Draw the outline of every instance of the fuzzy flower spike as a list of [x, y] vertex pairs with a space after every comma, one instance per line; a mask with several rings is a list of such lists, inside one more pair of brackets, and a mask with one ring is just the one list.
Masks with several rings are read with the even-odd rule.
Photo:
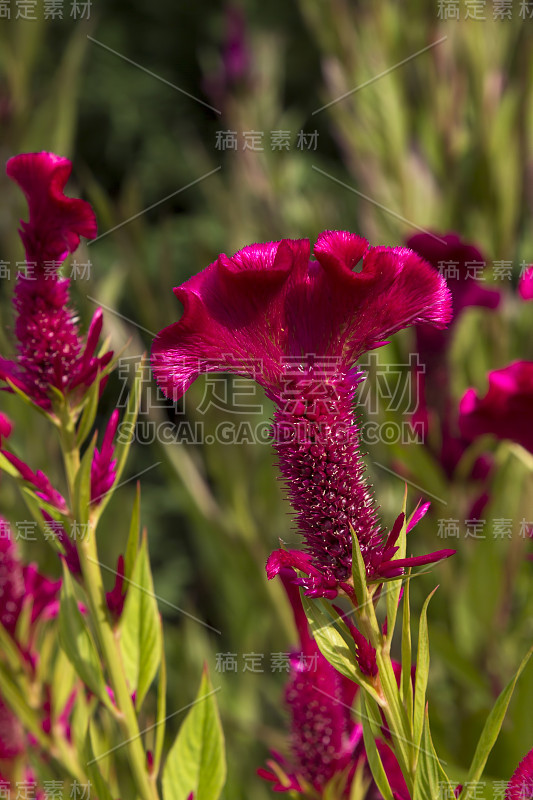
[[81, 235], [92, 240], [96, 235], [96, 220], [90, 205], [85, 201], [64, 196], [63, 190], [72, 169], [70, 160], [45, 152], [16, 155], [7, 162], [7, 174], [24, 191], [29, 207], [29, 220], [21, 223], [20, 234], [26, 253], [26, 275], [18, 274], [13, 301], [16, 312], [15, 334], [17, 342], [17, 359], [13, 361], [0, 357], [0, 378], [17, 386], [43, 408], [50, 409], [52, 387], [66, 393], [87, 387], [94, 381], [97, 374], [111, 359], [112, 352], [99, 358], [94, 355], [102, 327], [102, 309], [95, 311], [86, 339], [80, 335], [76, 315], [69, 305], [69, 279], [60, 277], [59, 270], [64, 260], [77, 249]]
[[275, 403], [273, 442], [299, 529], [305, 540], [305, 553], [274, 553], [269, 563], [269, 578], [283, 565], [294, 566], [307, 574], [305, 589], [311, 594], [334, 596], [339, 585], [350, 578], [352, 546], [350, 524], [358, 536], [369, 575], [375, 575], [381, 565], [384, 543], [370, 490], [365, 480], [353, 407], [355, 391], [363, 376], [353, 365], [364, 352], [382, 345], [386, 337], [414, 323], [426, 322], [441, 327], [450, 322], [451, 310], [450, 294], [442, 277], [420, 257], [407, 248], [370, 247], [365, 239], [344, 231], [324, 231], [319, 237], [311, 260], [309, 240], [286, 240], [246, 247], [230, 258], [222, 255], [206, 269], [173, 291], [185, 307], [181, 320], [159, 332], [152, 350], [152, 365], [158, 383], [169, 397], [178, 399], [201, 372], [226, 371], [256, 379]]

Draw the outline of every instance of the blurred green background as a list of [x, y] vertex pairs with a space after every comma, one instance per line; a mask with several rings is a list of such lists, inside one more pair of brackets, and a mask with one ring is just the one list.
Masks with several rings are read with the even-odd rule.
[[[514, 279], [497, 282], [504, 299], [498, 312], [469, 309], [456, 327], [450, 364], [456, 399], [469, 386], [485, 387], [487, 371], [517, 358], [533, 358], [532, 308], [514, 295], [521, 263], [532, 261], [533, 7], [523, 3], [476, 3], [485, 19], [472, 19], [472, 2], [349, 2], [345, 0], [224, 4], [208, 1], [198, 4], [137, 0], [62, 4], [63, 18], [46, 19], [46, 1], [37, 0], [31, 20], [18, 15], [21, 4], [11, 0], [0, 13], [0, 161], [22, 151], [50, 149], [74, 160], [70, 192], [81, 192], [96, 208], [101, 238], [77, 251], [76, 261], [92, 265], [72, 282], [72, 298], [86, 327], [97, 302], [105, 309], [105, 328], [115, 350], [125, 347], [126, 366], [150, 348], [153, 335], [180, 315], [171, 289], [215, 259], [254, 241], [315, 236], [326, 228], [344, 228], [365, 235], [372, 244], [399, 245], [416, 229], [454, 230], [483, 249], [488, 262], [510, 261]], [[207, 444], [221, 423], [269, 421], [272, 409], [259, 390], [226, 378], [198, 380], [177, 409], [169, 408], [146, 379], [144, 403], [126, 482], [106, 511], [109, 533], [100, 545], [110, 566], [124, 546], [137, 475], [142, 474], [142, 519], [148, 530], [156, 589], [164, 619], [169, 670], [169, 713], [193, 700], [204, 660], [210, 664], [227, 738], [229, 773], [225, 798], [265, 800], [272, 792], [254, 775], [270, 749], [286, 748], [285, 721], [281, 702], [285, 673], [271, 670], [271, 657], [296, 644], [290, 613], [279, 585], [267, 583], [263, 564], [280, 539], [297, 544], [269, 445], [248, 441]], [[489, 440], [483, 444], [496, 455], [486, 520], [512, 518], [515, 532], [511, 540], [460, 536], [453, 545], [438, 538], [438, 519], [465, 519], [476, 490], [460, 473], [449, 479], [422, 444], [368, 444], [368, 463], [385, 527], [401, 509], [403, 487], [397, 465], [406, 464], [418, 488], [409, 489], [410, 506], [428, 494], [438, 498], [412, 538], [414, 553], [456, 545], [459, 555], [413, 582], [413, 607], [419, 610], [427, 591], [440, 584], [429, 615], [432, 649], [431, 716], [437, 750], [459, 777], [470, 761], [486, 712], [533, 637], [533, 580], [525, 554], [530, 544], [516, 534], [520, 519], [533, 519], [531, 465], [523, 450]], [[499, 743], [488, 765], [489, 777], [506, 780], [533, 743], [533, 668], [522, 679]], [[10, 303], [17, 262], [24, 257], [15, 229], [26, 208], [17, 188], [1, 177], [0, 258], [11, 267], [11, 277], [2, 272], [0, 352], [11, 354], [13, 317]], [[16, 421], [11, 446], [60, 482], [59, 452], [53, 431], [4, 394], [0, 406]], [[205, 436], [198, 442], [160, 442], [156, 434], [179, 422], [202, 423]], [[414, 340], [409, 330], [378, 352], [379, 364], [407, 364]], [[24, 505], [7, 476], [0, 484], [1, 511], [12, 520], [25, 519]], [[108, 383], [101, 405], [100, 427], [125, 391], [128, 368]], [[58, 575], [55, 555], [40, 541], [25, 543], [25, 553]], [[238, 671], [222, 672], [220, 654], [235, 654]], [[178, 713], [169, 722], [169, 741], [183, 717]], [[379, 399], [376, 375], [369, 374], [370, 393]], [[378, 420], [390, 419], [386, 409], [378, 407]], [[221, 146], [233, 138], [236, 150]]]

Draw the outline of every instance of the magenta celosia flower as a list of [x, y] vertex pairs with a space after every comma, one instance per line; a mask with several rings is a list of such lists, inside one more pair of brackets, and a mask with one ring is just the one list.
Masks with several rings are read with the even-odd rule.
[[0, 448], [2, 445], [2, 439], [8, 438], [12, 431], [13, 426], [11, 422], [8, 417], [4, 414], [0, 412]]
[[106, 593], [106, 600], [107, 606], [114, 620], [119, 619], [123, 611], [126, 593], [125, 578], [125, 561], [123, 556], [119, 555], [117, 563], [116, 577], [114, 586], [112, 590]]
[[500, 292], [482, 285], [483, 275], [486, 259], [475, 245], [463, 241], [454, 233], [440, 234], [418, 233], [407, 239], [407, 245], [428, 261], [438, 273], [444, 275], [452, 296], [453, 318], [451, 325], [445, 330], [439, 330], [424, 324], [416, 326], [416, 345], [425, 373], [416, 372], [418, 406], [414, 416], [414, 423], [422, 423], [425, 439], [428, 435], [430, 416], [436, 415], [440, 428], [439, 434], [440, 450], [437, 455], [446, 474], [451, 478], [468, 444], [457, 432], [457, 409], [451, 398], [449, 372], [447, 357], [454, 327], [465, 308], [474, 306], [494, 309], [499, 305], [501, 298]]
[[488, 378], [488, 390], [484, 397], [480, 397], [474, 388], [467, 390], [460, 403], [460, 429], [464, 436], [471, 440], [481, 435], [492, 434], [501, 439], [510, 439], [533, 453], [533, 426], [530, 421], [533, 405], [533, 362], [517, 361], [501, 369], [490, 372]]
[[406, 240], [407, 246], [416, 252], [432, 265], [445, 279], [452, 295], [454, 323], [463, 309], [472, 306], [485, 307], [493, 309], [497, 308], [501, 299], [500, 291], [482, 286], [484, 269], [487, 263], [485, 257], [475, 245], [465, 242], [455, 233], [416, 233]]
[[20, 722], [8, 706], [6, 706], [0, 696], [0, 760], [3, 761], [15, 759], [23, 753], [25, 749], [24, 731]]
[[307, 551], [294, 566], [308, 563], [308, 591], [333, 597], [337, 586], [351, 576], [351, 524], [357, 533], [369, 573], [374, 574], [381, 562], [383, 538], [368, 485], [365, 480], [358, 439], [358, 426], [351, 407], [361, 375], [353, 366], [364, 351], [383, 345], [386, 337], [411, 324], [421, 322], [442, 326], [450, 320], [450, 298], [444, 279], [414, 252], [404, 248], [369, 247], [365, 239], [347, 232], [326, 231], [318, 238], [311, 261], [309, 240], [288, 240], [246, 247], [231, 258], [222, 255], [209, 267], [173, 291], [185, 307], [181, 320], [160, 332], [153, 345], [152, 365], [157, 381], [167, 395], [177, 400], [201, 372], [228, 371], [256, 379], [275, 403], [273, 442]]
[[51, 534], [55, 535], [62, 546], [64, 551], [64, 559], [67, 566], [71, 573], [76, 576], [81, 575], [81, 566], [77, 549], [73, 540], [69, 535], [60, 521], [56, 520], [44, 509], [40, 509], [44, 519]]
[[18, 556], [15, 544], [12, 539], [9, 524], [0, 517], [0, 622], [12, 636], [23, 604], [25, 590], [23, 568]]
[[57, 598], [61, 582], [48, 579], [39, 572], [35, 564], [23, 565], [19, 557], [16, 545], [8, 522], [0, 517], [0, 622], [12, 636], [15, 634], [17, 622], [24, 606], [29, 605], [31, 610], [30, 619], [32, 624], [38, 620], [52, 617], [58, 612], [58, 603]]
[[[35, 643], [36, 623], [57, 615], [59, 608], [58, 596], [61, 582], [51, 580], [40, 573], [35, 564], [23, 564], [18, 555], [16, 544], [13, 540], [9, 524], [0, 517], [0, 622], [13, 639], [34, 674], [39, 656]], [[38, 746], [36, 740], [26, 732], [17, 717], [0, 696], [0, 760], [2, 764], [2, 773], [0, 777], [0, 787], [14, 793], [6, 796], [15, 796], [15, 775], [17, 794], [22, 775], [31, 790], [31, 798], [45, 800], [46, 795], [37, 788], [33, 772], [24, 766], [29, 760], [28, 751]], [[44, 686], [45, 700], [41, 709], [41, 726], [47, 732], [51, 731], [51, 716], [50, 687]], [[71, 695], [64, 709], [55, 720], [56, 727], [62, 728], [67, 740], [69, 735], [68, 718], [74, 701]], [[19, 640], [17, 626], [20, 616], [29, 612], [30, 625], [23, 642]]]
[[8, 161], [6, 172], [23, 190], [29, 204], [29, 221], [21, 223], [20, 235], [25, 248], [27, 275], [18, 275], [13, 300], [16, 311], [15, 335], [17, 340], [17, 357], [14, 362], [0, 357], [0, 378], [13, 383], [44, 408], [51, 408], [51, 386], [65, 393], [84, 389], [93, 382], [97, 374], [111, 359], [111, 352], [97, 358], [95, 351], [102, 328], [102, 309], [96, 311], [85, 339], [80, 335], [75, 312], [69, 306], [69, 279], [59, 277], [58, 271], [66, 257], [78, 247], [81, 236], [93, 239], [96, 235], [96, 221], [90, 205], [82, 200], [66, 197], [62, 192], [71, 171], [70, 161], [50, 153], [42, 152], [15, 156]]
[[531, 265], [521, 275], [518, 287], [518, 291], [520, 296], [523, 300], [533, 300], [533, 265]]
[[[4, 798], [25, 798], [33, 800], [47, 800], [48, 796], [46, 792], [40, 788], [36, 782], [35, 775], [31, 767], [25, 767], [21, 776], [19, 764], [15, 770], [13, 776], [9, 777], [0, 773], [0, 788], [2, 792], [0, 796]], [[7, 765], [2, 765], [3, 770]]]
[[533, 750], [531, 750], [520, 763], [508, 784], [506, 793], [505, 800], [530, 800], [533, 796]]
[[258, 769], [259, 775], [272, 783], [276, 791], [302, 791], [307, 784], [320, 793], [332, 778], [344, 772], [346, 777], [346, 795], [348, 795], [353, 771], [361, 759], [365, 759], [362, 737], [362, 725], [352, 720], [351, 709], [358, 687], [335, 670], [322, 655], [310, 633], [295, 581], [296, 575], [292, 569], [283, 569], [280, 574], [291, 604], [300, 640], [300, 648], [292, 653], [290, 659], [290, 676], [285, 692], [285, 702], [290, 718], [290, 735], [291, 757], [287, 760], [275, 753], [267, 765], [269, 769]]
[[252, 61], [247, 26], [243, 9], [234, 5], [228, 5], [225, 10], [224, 29], [220, 55], [220, 63], [218, 69], [210, 71], [206, 76], [204, 83], [205, 90], [219, 108], [224, 108], [232, 92], [251, 85]]
[[[391, 787], [394, 800], [411, 800], [411, 796], [408, 789], [394, 753], [388, 745], [382, 740], [376, 740], [376, 744], [390, 787]], [[379, 793], [378, 798], [381, 800], [382, 797]]]
[[356, 657], [358, 665], [362, 673], [367, 676], [372, 678], [378, 675], [378, 669], [376, 657], [376, 651], [368, 640], [360, 632], [349, 618], [343, 614], [342, 610], [334, 605], [335, 610], [342, 616], [353, 638], [356, 649]]
[[117, 429], [119, 418], [119, 412], [115, 409], [112, 413], [105, 432], [101, 449], [95, 448], [91, 468], [91, 504], [98, 504], [110, 490], [114, 482], [116, 474], [116, 459], [113, 458], [114, 452], [113, 440]]

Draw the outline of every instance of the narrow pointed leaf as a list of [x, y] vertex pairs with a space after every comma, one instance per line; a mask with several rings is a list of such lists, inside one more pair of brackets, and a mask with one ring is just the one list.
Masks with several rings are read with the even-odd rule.
[[411, 673], [412, 665], [410, 598], [410, 569], [404, 588], [403, 603], [402, 642], [402, 654], [401, 691], [401, 696], [407, 715], [409, 729], [412, 729], [413, 709], [413, 693]]
[[346, 677], [362, 686], [378, 701], [378, 696], [373, 686], [359, 668], [357, 660], [355, 645], [352, 637], [339, 615], [325, 601], [319, 602], [313, 601], [301, 592], [302, 604], [309, 624], [310, 630], [321, 653], [337, 671]]
[[226, 766], [223, 734], [213, 689], [206, 670], [204, 670], [198, 694], [167, 757], [162, 779], [164, 800], [189, 800], [191, 793], [195, 800], [218, 800], [226, 779]]
[[161, 636], [162, 643], [161, 647], [162, 651], [162, 656], [159, 677], [157, 701], [156, 724], [156, 729], [154, 751], [154, 772], [156, 776], [159, 772], [165, 737], [166, 703], [167, 676], [163, 637], [162, 623], [160, 618]]
[[[371, 699], [364, 697], [362, 715], [363, 734], [366, 753], [371, 772], [378, 789], [385, 800], [394, 800], [393, 796], [375, 741], [375, 735], [379, 730], [381, 721], [378, 713]], [[371, 724], [373, 719], [374, 725]]]
[[424, 723], [425, 708], [426, 702], [426, 694], [429, 671], [429, 645], [427, 619], [427, 610], [430, 601], [438, 587], [436, 587], [427, 598], [423, 606], [420, 619], [418, 641], [414, 702], [413, 726], [414, 734], [414, 739], [413, 743], [415, 750], [420, 747]]
[[124, 573], [126, 579], [131, 579], [139, 547], [140, 523], [140, 483], [137, 481], [136, 491], [130, 524], [128, 539], [124, 559]]
[[96, 432], [83, 456], [80, 466], [76, 474], [74, 485], [74, 501], [76, 521], [82, 525], [87, 525], [89, 518], [89, 510], [91, 499], [91, 469], [96, 441]]
[[413, 800], [439, 800], [441, 796], [439, 784], [439, 770], [438, 761], [433, 755], [429, 730], [429, 722], [427, 709], [427, 705], [425, 711], [424, 726], [422, 744], [418, 759], [414, 785], [414, 796]]
[[100, 660], [95, 644], [81, 613], [78, 604], [74, 591], [73, 582], [67, 567], [63, 563], [63, 579], [61, 593], [59, 619], [59, 636], [61, 646], [81, 679], [102, 702], [109, 706], [110, 702], [107, 692]]
[[465, 782], [465, 787], [460, 796], [460, 800], [468, 800], [474, 789], [474, 783], [480, 780], [489, 755], [497, 739], [515, 687], [519, 677], [527, 664], [533, 652], [532, 647], [523, 659], [515, 675], [500, 694], [488, 717], [478, 743], [468, 775]]
[[368, 594], [366, 578], [366, 569], [355, 530], [350, 526], [352, 537], [352, 571], [354, 588], [358, 604], [363, 606], [368, 600]]
[[94, 382], [89, 390], [83, 411], [76, 432], [76, 442], [78, 446], [81, 446], [92, 430], [96, 416], [98, 405], [101, 378], [99, 376]]
[[136, 705], [139, 709], [157, 672], [162, 654], [161, 632], [157, 602], [154, 595], [153, 583], [149, 560], [146, 535], [143, 538], [131, 578], [127, 583], [127, 594], [119, 627], [121, 648], [125, 670], [131, 692], [136, 692]]
[[[403, 580], [397, 580], [389, 587], [387, 587], [386, 596], [387, 620], [387, 641], [392, 643], [396, 621], [398, 608]], [[406, 553], [407, 520], [406, 513], [407, 489], [404, 495], [403, 509], [404, 519], [402, 527], [396, 543], [398, 549], [393, 557], [393, 561], [401, 558], [405, 558]]]

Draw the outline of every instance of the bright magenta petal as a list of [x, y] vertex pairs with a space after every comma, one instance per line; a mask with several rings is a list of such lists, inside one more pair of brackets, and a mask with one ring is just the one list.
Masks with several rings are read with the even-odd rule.
[[281, 380], [283, 354], [287, 333], [282, 324], [284, 295], [291, 276], [305, 270], [308, 259], [308, 241], [284, 241], [246, 247], [230, 259], [223, 255], [205, 270], [174, 290], [184, 307], [184, 312], [180, 321], [160, 332], [154, 343], [152, 354], [152, 366], [158, 382], [167, 395], [176, 399], [182, 395], [199, 374], [214, 371], [227, 371], [254, 378], [267, 387], [275, 385]]
[[517, 361], [504, 368], [489, 373], [489, 388], [484, 397], [479, 397], [474, 389], [469, 389], [461, 400], [459, 422], [461, 433], [470, 440], [485, 434], [492, 434], [501, 439], [509, 439], [520, 444], [533, 453], [533, 429], [532, 420], [533, 398], [533, 362]]
[[[387, 337], [412, 324], [423, 322], [443, 327], [451, 320], [451, 298], [444, 279], [422, 258], [407, 248], [370, 247], [363, 253], [361, 238], [344, 232], [326, 231], [319, 237], [314, 252], [324, 271], [314, 279], [316, 285], [313, 310], [317, 316], [321, 308], [322, 327], [330, 331], [326, 346], [328, 354], [340, 356], [344, 365], [350, 366], [363, 353], [380, 345]], [[362, 257], [362, 269], [354, 273], [353, 268]]]
[[505, 796], [506, 800], [530, 800], [533, 796], [533, 750], [531, 750], [520, 763], [517, 769], [509, 782]]
[[518, 289], [520, 295], [523, 300], [533, 300], [533, 265], [527, 268], [521, 276], [519, 284]]
[[[255, 378], [274, 396], [279, 396], [287, 364], [325, 363], [338, 376], [345, 374], [362, 353], [383, 343], [385, 337], [415, 322], [426, 322], [443, 327], [451, 317], [451, 300], [444, 280], [421, 258], [405, 248], [370, 248], [363, 238], [341, 231], [326, 231], [319, 238], [315, 248], [316, 261], [309, 261], [309, 243], [305, 240], [289, 240], [246, 247], [230, 259], [223, 255], [206, 269], [174, 291], [185, 307], [181, 320], [162, 331], [154, 342], [152, 364], [156, 378], [167, 395], [174, 398], [180, 397], [201, 372], [229, 371]], [[362, 258], [363, 264], [360, 272], [353, 271]]]
[[63, 190], [71, 172], [72, 166], [69, 160], [47, 152], [20, 154], [8, 160], [6, 168], [7, 175], [17, 183], [24, 193], [28, 201], [30, 216], [28, 222], [22, 222], [21, 237], [25, 246], [28, 260], [40, 263], [47, 260], [61, 262], [78, 247], [81, 235], [87, 238], [95, 238], [97, 230], [95, 216], [89, 204], [82, 200], [64, 196]]

